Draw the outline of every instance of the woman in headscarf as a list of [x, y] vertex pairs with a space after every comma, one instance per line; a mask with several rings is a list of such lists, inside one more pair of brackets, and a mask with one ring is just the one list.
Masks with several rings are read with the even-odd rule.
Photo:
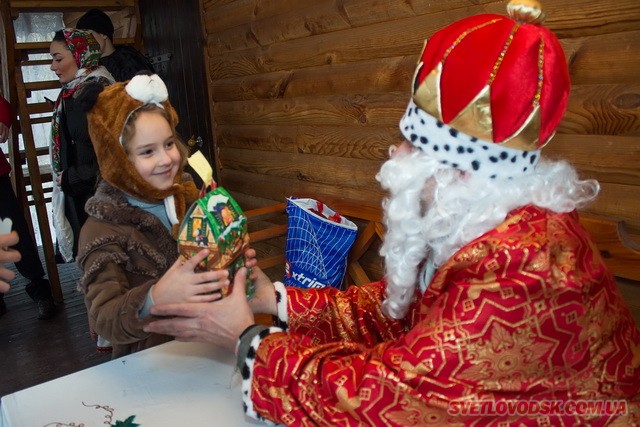
[[56, 32], [50, 46], [52, 61], [50, 69], [55, 72], [62, 85], [62, 89], [54, 105], [54, 112], [52, 122], [52, 136], [50, 148], [53, 183], [52, 203], [53, 207], [53, 221], [60, 253], [66, 262], [76, 257], [79, 232], [87, 217], [84, 207], [86, 202], [93, 194], [99, 169], [92, 143], [88, 131], [86, 112], [91, 99], [103, 86], [113, 83], [114, 79], [104, 67], [99, 65], [100, 47], [91, 32], [73, 29], [64, 29]]

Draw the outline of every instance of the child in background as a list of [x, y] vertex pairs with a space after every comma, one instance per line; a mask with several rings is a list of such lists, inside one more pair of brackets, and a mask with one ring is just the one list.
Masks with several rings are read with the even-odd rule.
[[78, 262], [84, 272], [81, 282], [92, 330], [111, 343], [114, 358], [168, 341], [171, 337], [145, 333], [143, 329], [149, 309], [154, 303], [209, 302], [221, 298], [218, 289], [229, 284], [227, 271], [194, 272], [194, 267], [208, 255], [209, 249], [204, 249], [185, 263], [179, 260], [175, 235], [189, 205], [197, 199], [198, 191], [190, 176], [183, 172], [187, 152], [176, 134], [177, 114], [169, 102], [166, 86], [157, 75], [138, 75], [126, 83], [116, 83], [99, 93], [93, 107], [88, 114], [89, 131], [96, 151], [101, 177], [95, 195], [85, 204], [89, 217], [81, 231]]

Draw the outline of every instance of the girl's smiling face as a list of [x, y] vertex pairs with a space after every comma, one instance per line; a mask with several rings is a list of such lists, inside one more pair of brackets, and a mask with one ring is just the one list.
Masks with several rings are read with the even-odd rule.
[[78, 67], [75, 61], [72, 53], [65, 42], [59, 41], [53, 41], [50, 45], [50, 54], [52, 58], [52, 62], [50, 68], [57, 76], [59, 79], [60, 83], [64, 84], [69, 82], [74, 79], [79, 68]]
[[142, 178], [156, 189], [165, 190], [172, 186], [176, 175], [181, 165], [182, 159], [181, 154], [177, 146], [178, 142], [167, 119], [159, 112], [142, 111], [137, 116], [133, 125], [134, 131], [132, 137], [127, 139], [126, 146], [128, 157]]

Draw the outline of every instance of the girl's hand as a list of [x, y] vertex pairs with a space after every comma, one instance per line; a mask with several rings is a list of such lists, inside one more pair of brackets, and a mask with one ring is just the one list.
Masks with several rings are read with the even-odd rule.
[[194, 272], [196, 266], [210, 254], [209, 249], [204, 249], [188, 260], [184, 261], [181, 256], [153, 287], [151, 291], [154, 304], [204, 303], [214, 301], [221, 298], [220, 290], [224, 287], [229, 285], [228, 274], [228, 270], [221, 270], [202, 272]]
[[255, 322], [250, 308], [247, 303], [245, 289], [247, 269], [242, 267], [236, 274], [233, 289], [230, 295], [213, 304], [187, 304], [155, 305], [150, 309], [153, 315], [165, 317], [151, 322], [144, 327], [144, 331], [174, 336], [178, 341], [189, 341], [213, 343], [233, 351], [240, 335], [246, 328]]

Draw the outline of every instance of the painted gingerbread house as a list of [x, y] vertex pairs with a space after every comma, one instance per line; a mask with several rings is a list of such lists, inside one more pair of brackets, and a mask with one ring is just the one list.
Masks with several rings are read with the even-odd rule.
[[231, 281], [236, 271], [244, 265], [244, 259], [243, 254], [249, 243], [249, 235], [247, 227], [247, 220], [238, 204], [224, 188], [217, 187], [195, 202], [188, 210], [180, 227], [178, 238], [179, 253], [188, 259], [196, 254], [204, 248], [210, 248], [210, 255], [199, 264], [198, 269], [202, 271], [226, 268], [230, 270], [230, 279]]

